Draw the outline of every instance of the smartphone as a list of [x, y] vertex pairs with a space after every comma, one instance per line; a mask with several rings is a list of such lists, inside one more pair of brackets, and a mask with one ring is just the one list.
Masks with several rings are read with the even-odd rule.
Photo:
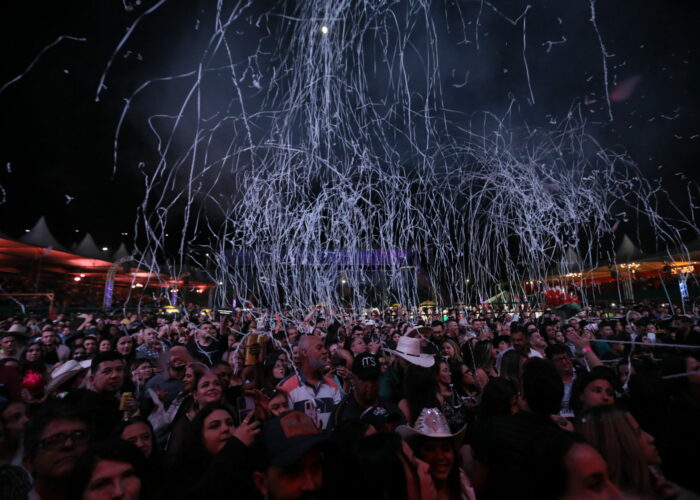
[[248, 396], [237, 397], [237, 407], [238, 411], [239, 423], [243, 421], [246, 416], [253, 411], [255, 407], [255, 403], [253, 398]]
[[332, 358], [332, 362], [334, 366], [341, 366], [345, 368], [347, 368], [347, 360], [338, 355], [334, 355]]

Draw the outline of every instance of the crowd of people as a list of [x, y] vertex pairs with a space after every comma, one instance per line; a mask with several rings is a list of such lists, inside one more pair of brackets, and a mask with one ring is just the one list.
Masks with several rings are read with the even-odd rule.
[[623, 312], [587, 310], [569, 319], [548, 311], [463, 310], [420, 319], [378, 313], [360, 316], [316, 306], [304, 314], [238, 310], [177, 315], [115, 313], [60, 315], [52, 319], [20, 314], [0, 320], [0, 498], [5, 499], [348, 499], [670, 499], [698, 498], [700, 483], [696, 453], [700, 446], [700, 328], [698, 315], [671, 315], [667, 309], [647, 303]]

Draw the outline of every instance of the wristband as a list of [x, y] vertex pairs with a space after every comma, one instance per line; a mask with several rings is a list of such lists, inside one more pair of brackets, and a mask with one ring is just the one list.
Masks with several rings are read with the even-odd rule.
[[590, 346], [584, 346], [586, 347], [582, 347], [584, 348], [582, 349], [584, 353], [591, 352], [592, 352], [592, 350]]

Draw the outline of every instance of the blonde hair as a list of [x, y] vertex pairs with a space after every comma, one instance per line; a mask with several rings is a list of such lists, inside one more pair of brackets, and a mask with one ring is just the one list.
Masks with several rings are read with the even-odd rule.
[[454, 352], [448, 359], [448, 363], [455, 364], [461, 363], [463, 362], [460, 348], [454, 340], [448, 338], [441, 341], [440, 347], [442, 347], [442, 344], [448, 343], [452, 348]]
[[598, 406], [585, 411], [576, 422], [576, 430], [583, 435], [586, 440], [600, 452], [607, 462], [611, 480], [619, 486], [623, 491], [646, 495], [651, 494], [650, 474], [638, 435], [628, 419], [629, 414], [613, 406]]

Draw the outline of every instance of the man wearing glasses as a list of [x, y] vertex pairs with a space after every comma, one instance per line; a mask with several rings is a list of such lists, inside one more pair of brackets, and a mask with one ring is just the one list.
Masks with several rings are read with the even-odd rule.
[[27, 425], [24, 444], [25, 453], [23, 463], [34, 479], [34, 488], [29, 494], [27, 498], [31, 500], [61, 500], [65, 498], [70, 477], [79, 458], [88, 451], [91, 440], [91, 434], [87, 421], [73, 409], [61, 403], [50, 403], [43, 406]]

